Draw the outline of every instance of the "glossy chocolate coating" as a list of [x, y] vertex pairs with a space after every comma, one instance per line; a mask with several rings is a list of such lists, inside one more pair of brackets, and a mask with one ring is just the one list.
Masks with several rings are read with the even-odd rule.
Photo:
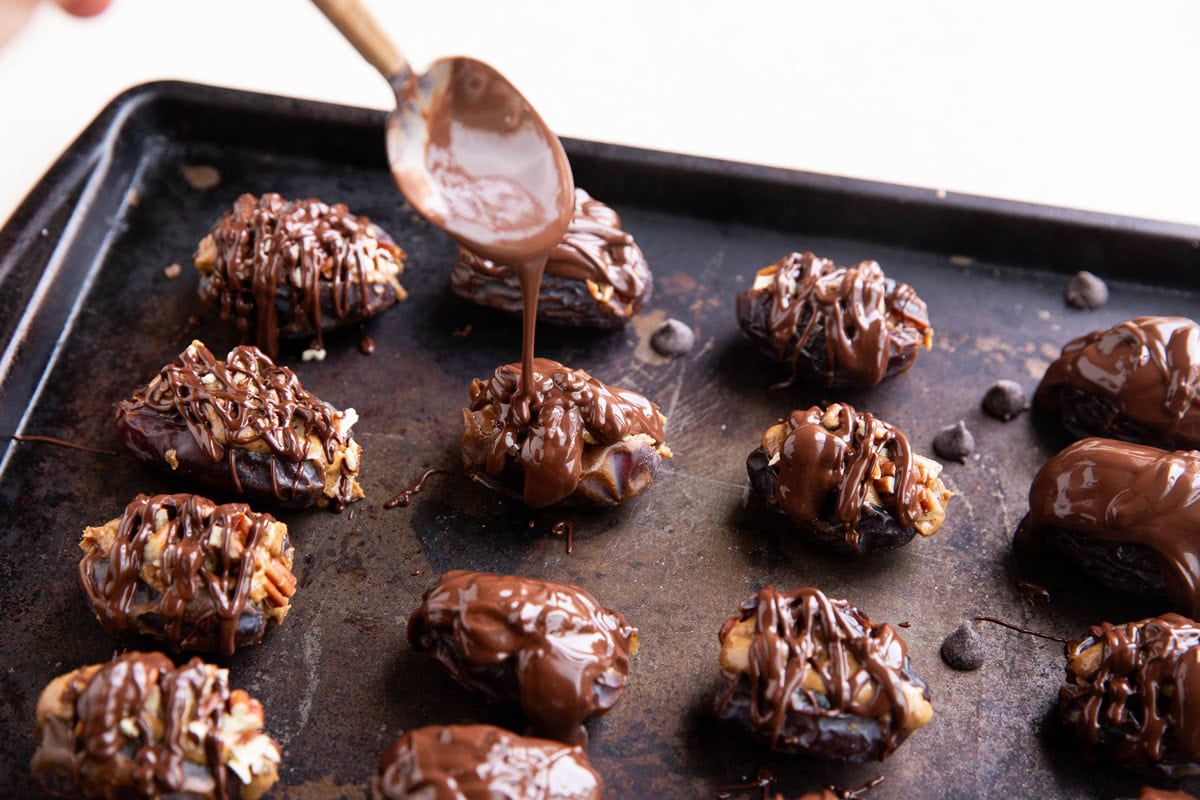
[[521, 393], [522, 371], [519, 363], [499, 367], [490, 380], [474, 380], [470, 389], [471, 405], [464, 410], [463, 463], [468, 474], [485, 484], [518, 497], [533, 509], [550, 505], [572, 496], [592, 505], [614, 505], [637, 495], [652, 483], [661, 458], [671, 456], [664, 442], [664, 419], [656, 405], [634, 391], [607, 386], [584, 372], [547, 359], [534, 359], [532, 394]]
[[580, 746], [566, 746], [558, 742], [525, 737], [489, 725], [453, 725], [417, 728], [395, 741], [383, 755], [371, 785], [371, 800], [405, 800], [409, 798], [435, 798], [443, 800], [600, 800], [603, 783]]
[[[609, 328], [621, 325], [640, 310], [651, 298], [652, 278], [644, 256], [631, 236], [620, 228], [620, 218], [610, 207], [590, 197], [584, 190], [576, 188], [574, 213], [568, 230], [550, 253], [538, 294], [538, 320], [572, 326]], [[521, 288], [514, 268], [484, 258], [463, 248], [451, 275], [451, 290], [466, 299], [513, 313], [522, 312]]]
[[1144, 787], [1140, 790], [1137, 800], [1197, 800], [1194, 796], [1185, 792], [1164, 790], [1151, 787]]
[[[818, 406], [791, 412], [786, 422], [769, 428], [761, 445], [746, 460], [751, 483], [767, 505], [789, 517], [816, 540], [860, 553], [898, 547], [908, 543], [919, 529], [930, 536], [942, 522], [925, 524], [934, 501], [943, 505], [950, 496], [935, 474], [927, 480], [927, 472], [941, 470], [934, 462], [923, 460], [918, 469], [909, 440], [900, 430], [884, 421], [841, 402], [825, 408]], [[890, 478], [892, 489], [885, 492]]]
[[38, 704], [39, 746], [30, 764], [35, 780], [49, 792], [70, 798], [172, 800], [255, 800], [275, 783], [280, 755], [278, 745], [261, 731], [262, 707], [242, 690], [230, 690], [226, 671], [196, 660], [178, 668], [161, 653], [129, 652], [107, 664], [87, 666], [54, 680], [43, 692]]
[[1194, 406], [1200, 387], [1200, 326], [1187, 318], [1146, 316], [1131, 319], [1106, 330], [1093, 331], [1068, 343], [1046, 372], [1034, 396], [1035, 408], [1058, 419], [1073, 437], [1103, 436], [1168, 448], [1200, 448], [1200, 410]]
[[282, 622], [297, 582], [290, 570], [293, 554], [284, 526], [269, 515], [254, 513], [245, 503], [218, 505], [198, 495], [139, 495], [126, 508], [112, 533], [112, 525], [88, 529], [81, 545], [85, 553], [77, 572], [79, 583], [99, 621], [112, 631], [138, 633], [162, 639], [175, 648], [232, 654], [237, 646], [260, 643], [269, 621]]
[[729, 618], [721, 628], [723, 688], [713, 707], [718, 718], [741, 726], [775, 750], [804, 753], [830, 759], [856, 761], [886, 758], [916, 729], [927, 723], [932, 714], [926, 685], [910, 668], [905, 641], [890, 624], [874, 624], [866, 615], [843, 600], [830, 599], [814, 587], [783, 593], [769, 586], [744, 601], [738, 614]]
[[932, 334], [925, 304], [910, 286], [887, 278], [876, 261], [864, 261], [849, 268], [839, 268], [831, 261], [808, 252], [792, 254], [758, 272], [755, 286], [737, 295], [737, 312], [740, 326], [754, 343], [792, 369], [790, 379], [830, 388], [837, 386], [869, 387], [912, 367], [920, 347], [930, 348]]
[[1092, 438], [1077, 442], [1060, 452], [1039, 470], [1030, 489], [1030, 511], [1018, 528], [1014, 545], [1023, 559], [1037, 558], [1046, 547], [1066, 554], [1105, 585], [1136, 594], [1168, 598], [1172, 607], [1190, 615], [1200, 614], [1200, 451], [1171, 452], [1115, 440]]
[[233, 317], [238, 331], [274, 359], [280, 338], [315, 336], [313, 348], [322, 348], [322, 331], [344, 327], [369, 317], [407, 296], [396, 278], [403, 269], [405, 254], [384, 231], [364, 217], [350, 214], [345, 204], [328, 205], [315, 198], [286, 202], [278, 194], [268, 193], [259, 198], [244, 193], [203, 239], [194, 259], [201, 276], [198, 293], [205, 304], [220, 309], [222, 319]]
[[1159, 617], [1121, 625], [1103, 623], [1091, 627], [1089, 636], [1067, 647], [1066, 682], [1060, 687], [1059, 710], [1062, 719], [1086, 745], [1103, 747], [1122, 764], [1152, 769], [1173, 776], [1200, 774], [1200, 629], [1194, 621], [1170, 612]]
[[590, 715], [606, 713], [624, 692], [631, 654], [636, 651], [637, 629], [629, 625], [620, 613], [604, 608], [585, 589], [557, 582], [458, 570], [446, 573], [425, 595], [421, 605], [410, 617], [407, 633], [411, 646], [434, 656], [461, 685], [504, 705], [520, 705], [535, 734], [581, 745], [588, 738], [582, 723]]
[[357, 416], [353, 411], [339, 412], [304, 390], [294, 372], [276, 365], [256, 347], [237, 347], [221, 362], [197, 340], [147, 386], [115, 406], [115, 423], [124, 445], [140, 460], [180, 479], [283, 508], [330, 504], [337, 510], [363, 495], [356, 479], [360, 449], [349, 431]]

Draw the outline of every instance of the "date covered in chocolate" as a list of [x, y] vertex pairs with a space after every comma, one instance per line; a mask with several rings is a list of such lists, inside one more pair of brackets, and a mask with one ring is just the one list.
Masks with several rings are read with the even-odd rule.
[[[609, 328], [622, 325], [649, 301], [652, 293], [652, 276], [642, 252], [631, 235], [621, 229], [619, 215], [608, 206], [592, 198], [583, 190], [576, 187], [574, 213], [567, 231], [549, 255], [539, 289], [537, 308], [539, 321], [571, 326]], [[456, 294], [480, 304], [516, 314], [522, 314], [523, 305], [520, 284], [515, 270], [463, 249], [451, 273], [451, 287]]]
[[496, 703], [521, 708], [534, 734], [572, 743], [584, 744], [587, 738], [584, 719], [609, 711], [626, 688], [630, 658], [637, 650], [637, 631], [620, 613], [604, 608], [588, 591], [565, 583], [458, 570], [445, 573], [408, 620], [408, 642], [417, 650], [429, 652], [462, 685]]
[[199, 296], [206, 305], [219, 309], [222, 319], [232, 319], [246, 342], [255, 344], [274, 359], [280, 338], [315, 337], [312, 348], [322, 349], [322, 333], [360, 322], [407, 297], [398, 279], [404, 267], [405, 254], [391, 238], [367, 218], [351, 214], [344, 204], [329, 205], [314, 198], [292, 202], [270, 192], [259, 198], [243, 194], [200, 242], [193, 261], [200, 274]]
[[827, 388], [842, 386], [869, 387], [911, 368], [920, 348], [930, 349], [933, 334], [925, 305], [911, 286], [887, 278], [876, 261], [863, 261], [852, 267], [838, 267], [831, 261], [807, 252], [792, 254], [758, 271], [753, 286], [737, 296], [737, 316], [742, 329], [757, 346], [792, 370], [788, 383], [796, 380]]
[[1041, 413], [1058, 420], [1072, 437], [1101, 436], [1167, 448], [1200, 448], [1200, 408], [1194, 403], [1200, 390], [1200, 326], [1188, 318], [1147, 316], [1128, 320], [1106, 330], [1097, 330], [1069, 342], [1045, 373], [1034, 396], [1034, 407]]
[[908, 663], [908, 646], [892, 625], [877, 624], [844, 600], [832, 600], [817, 589], [806, 588], [784, 593], [768, 586], [744, 601], [741, 609], [721, 626], [721, 674], [725, 682], [714, 706], [717, 717], [744, 729], [776, 750], [851, 762], [887, 758], [909, 735], [932, 719], [929, 690]]
[[886, 759], [911, 733], [928, 723], [933, 716], [928, 688], [910, 667], [905, 641], [890, 624], [876, 624], [844, 600], [831, 599], [813, 587], [784, 593], [768, 586], [746, 600], [720, 629], [720, 662], [724, 684], [713, 707], [718, 718], [742, 728], [777, 751], [802, 753], [823, 758], [855, 762]]
[[1122, 764], [1179, 777], [1200, 774], [1200, 627], [1192, 620], [1170, 612], [1158, 617], [1120, 625], [1104, 623], [1090, 627], [1089, 635], [1067, 647], [1066, 679], [1059, 692], [1059, 713], [1064, 723], [1088, 746], [1098, 748]]
[[163, 640], [174, 648], [232, 654], [238, 646], [260, 643], [269, 622], [281, 623], [288, 613], [297, 582], [291, 571], [293, 552], [285, 526], [269, 515], [256, 513], [243, 503], [219, 505], [195, 494], [137, 496], [118, 519], [85, 530], [81, 543], [84, 554], [78, 569], [78, 581], [99, 621], [112, 631], [144, 635]]
[[258, 800], [277, 780], [281, 749], [263, 730], [263, 711], [260, 703], [239, 689], [230, 689], [227, 671], [195, 659], [178, 669], [164, 654], [129, 652], [108, 663], [86, 666], [54, 679], [42, 692], [37, 705], [38, 747], [31, 762], [33, 777], [44, 790], [63, 797], [93, 800]]
[[371, 785], [371, 800], [416, 800], [421, 797], [442, 800], [482, 800], [494, 798], [508, 800], [600, 800], [603, 783], [581, 748], [547, 740], [520, 736], [490, 725], [451, 725], [417, 728], [392, 743], [381, 758]]
[[289, 510], [327, 504], [337, 510], [364, 495], [357, 479], [361, 449], [350, 431], [358, 416], [352, 408], [340, 412], [305, 390], [292, 370], [278, 366], [254, 346], [237, 347], [221, 362], [200, 341], [194, 341], [173, 363], [164, 367], [152, 382], [115, 406], [115, 424], [123, 444], [137, 459], [182, 480]]
[[672, 457], [662, 430], [666, 420], [657, 405], [634, 391], [605, 385], [582, 370], [571, 369], [555, 361], [534, 358], [533, 396], [520, 394], [521, 364], [500, 366], [489, 380], [474, 380], [470, 389], [470, 407], [463, 411], [462, 457], [467, 474], [481, 483], [523, 501], [532, 508], [545, 507], [567, 499], [594, 506], [616, 505], [642, 493], [653, 483], [662, 459]]
[[747, 470], [753, 487], [768, 506], [792, 519], [800, 530], [818, 542], [861, 554], [905, 545], [918, 533], [931, 537], [944, 523], [947, 503], [952, 496], [940, 479], [941, 464], [913, 452], [906, 435], [890, 424], [841, 402], [826, 407], [814, 406], [805, 411], [797, 410], [765, 432], [760, 446], [747, 457]]
[[1022, 560], [1031, 564], [1054, 554], [1064, 556], [1102, 585], [1131, 594], [1159, 599], [1179, 611], [1194, 616], [1200, 614], [1200, 452], [1164, 450], [1110, 439], [1090, 438], [1072, 444], [1040, 468], [1030, 488], [1029, 512], [1019, 525], [1013, 544]]

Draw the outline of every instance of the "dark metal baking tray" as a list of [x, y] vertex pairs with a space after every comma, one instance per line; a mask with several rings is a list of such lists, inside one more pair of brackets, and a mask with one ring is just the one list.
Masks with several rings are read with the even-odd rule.
[[[359, 410], [367, 500], [340, 515], [318, 511], [282, 515], [293, 531], [300, 587], [289, 619], [260, 645], [225, 660], [236, 683], [261, 698], [286, 757], [274, 798], [360, 797], [385, 743], [410, 726], [477, 720], [520, 723], [464, 694], [404, 641], [405, 618], [441, 570], [463, 567], [557, 578], [584, 585], [642, 629], [630, 690], [611, 714], [591, 724], [590, 753], [612, 796], [708, 797], [769, 767], [788, 796], [829, 783], [852, 787], [886, 774], [870, 798], [1136, 795], [1141, 777], [1080, 755], [1048, 718], [1062, 672], [1062, 646], [987, 627], [990, 658], [979, 673], [951, 673], [937, 657], [942, 637], [967, 617], [986, 613], [1055, 635], [1077, 637], [1093, 621], [1134, 619], [1148, 610], [1078, 585], [1033, 608], [1017, 589], [1008, 546], [1033, 473], [1058, 444], [1035, 429], [1027, 414], [1006, 425], [980, 415], [979, 398], [994, 379], [1014, 378], [1032, 390], [1037, 375], [1068, 338], [1140, 313], [1200, 315], [1200, 229], [741, 165], [579, 141], [566, 142], [579, 184], [619, 210], [657, 276], [653, 305], [623, 331], [602, 333], [541, 328], [538, 351], [647, 394], [666, 410], [673, 458], [647, 496], [610, 513], [577, 513], [573, 556], [548, 531], [563, 513], [526, 510], [456, 475], [435, 479], [408, 509], [383, 510], [382, 502], [430, 466], [454, 466], [468, 381], [518, 357], [518, 320], [460, 302], [446, 290], [454, 247], [400, 200], [384, 164], [383, 113], [185, 84], [161, 83], [136, 88], [116, 99], [59, 160], [0, 232], [0, 432], [50, 435], [117, 451], [110, 406], [174, 357], [193, 334], [220, 351], [236, 343], [230, 329], [197, 306], [194, 270], [169, 281], [163, 267], [188, 261], [199, 238], [240, 192], [270, 192], [340, 201], [380, 223], [409, 251], [408, 301], [355, 331], [332, 338], [325, 363], [300, 363], [296, 348], [281, 356], [321, 398]], [[882, 765], [842, 766], [771, 754], [707, 721], [716, 678], [717, 629], [744, 597], [766, 583], [789, 588], [811, 584], [852, 600], [879, 621], [906, 622], [912, 660], [932, 687], [936, 718]], [[106, 456], [41, 444], [7, 443], [0, 482], [3, 525], [0, 553], [0, 797], [38, 796], [28, 775], [36, 697], [51, 676], [106, 658], [121, 646], [90, 615], [73, 579], [81, 528], [116, 516], [135, 493], [182, 489], [121, 454]], [[942, 532], [895, 553], [849, 561], [806, 545], [764, 515], [749, 493], [743, 460], [772, 420], [826, 397], [848, 400], [902, 426], [925, 453], [936, 430], [963, 417], [977, 434], [979, 458], [945, 470], [956, 497]], [[846, 263], [872, 257], [928, 300], [936, 344], [908, 373], [872, 391], [832, 394], [798, 387], [771, 391], [781, 371], [754, 352], [735, 327], [732, 296], [766, 263], [805, 248]], [[691, 356], [665, 363], [646, 355], [647, 332], [666, 314], [695, 326], [700, 344]], [[1110, 304], [1090, 314], [1065, 308], [1064, 274], [1086, 268], [1114, 282]], [[184, 180], [184, 165], [212, 165], [221, 184], [205, 191]], [[378, 343], [374, 356], [358, 352], [363, 334]]]

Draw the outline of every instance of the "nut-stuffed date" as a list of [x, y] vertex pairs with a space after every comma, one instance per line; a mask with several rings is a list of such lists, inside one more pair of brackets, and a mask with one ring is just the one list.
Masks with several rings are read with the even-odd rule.
[[765, 502], [794, 521], [800, 529], [819, 542], [858, 553], [899, 547], [909, 542], [917, 532], [930, 537], [942, 526], [950, 493], [939, 478], [942, 465], [913, 452], [905, 435], [889, 424], [840, 402], [825, 408], [814, 406], [805, 411], [796, 410], [764, 433], [761, 446], [748, 456], [747, 467], [751, 483]]
[[1200, 451], [1169, 451], [1110, 439], [1090, 438], [1072, 444], [1046, 463], [1036, 475], [1030, 489], [1028, 515], [1020, 522], [1014, 543], [1018, 554], [1028, 563], [1045, 557], [1048, 552], [1063, 554], [1103, 585], [1128, 593], [1165, 600], [1175, 609], [1193, 616], [1200, 614]]
[[336, 511], [364, 495], [357, 481], [361, 448], [350, 433], [358, 415], [353, 409], [338, 411], [303, 389], [295, 373], [277, 365], [255, 347], [234, 348], [221, 362], [199, 341], [195, 341], [145, 387], [115, 406], [115, 425], [126, 448], [141, 461], [184, 480], [286, 509], [330, 504]]
[[218, 505], [196, 494], [139, 496], [127, 506], [122, 516], [85, 531], [80, 545], [85, 554], [78, 568], [78, 580], [101, 624], [114, 631], [138, 633], [161, 639], [176, 648], [232, 654], [237, 647], [260, 642], [269, 622], [282, 623], [297, 585], [291, 570], [293, 554], [285, 525], [240, 503]]
[[417, 728], [394, 742], [383, 755], [371, 785], [371, 800], [403, 800], [421, 798], [437, 798], [441, 800], [483, 800], [488, 797], [509, 800], [600, 800], [603, 783], [580, 746], [566, 746], [558, 742], [520, 736], [490, 725], [451, 725]]
[[759, 271], [751, 288], [737, 295], [737, 314], [742, 329], [756, 345], [791, 369], [790, 382], [796, 380], [828, 388], [838, 386], [869, 387], [911, 368], [921, 347], [930, 348], [932, 337], [926, 306], [909, 285], [887, 278], [875, 261], [864, 261], [852, 267], [839, 268], [831, 261], [808, 253], [794, 253]]
[[1200, 775], [1200, 717], [1196, 705], [1200, 700], [1200, 628], [1193, 620], [1172, 613], [1119, 626], [1105, 623], [1091, 627], [1088, 636], [1068, 646], [1065, 683], [1059, 689], [1059, 712], [1062, 719], [1085, 744], [1109, 752], [1119, 763], [1175, 776]]
[[831, 599], [815, 588], [803, 588], [786, 594], [767, 586], [743, 603], [739, 613], [726, 621], [719, 634], [721, 644], [720, 661], [724, 684], [713, 709], [720, 719], [737, 724], [776, 750], [846, 761], [883, 760], [911, 734], [931, 720], [932, 712], [927, 686], [910, 668], [906, 643], [890, 624], [876, 624], [846, 601]]
[[605, 506], [618, 504], [641, 493], [652, 484], [662, 458], [672, 456], [662, 433], [665, 419], [656, 405], [633, 391], [605, 385], [582, 370], [571, 369], [549, 359], [534, 359], [533, 397], [520, 396], [521, 364], [511, 364], [498, 368], [490, 380], [474, 380], [470, 390], [471, 406], [464, 410], [464, 431], [461, 442], [464, 467], [472, 478], [499, 491], [522, 499], [529, 507], [541, 508], [569, 498], [586, 505]]
[[1147, 316], [1125, 321], [1107, 330], [1096, 331], [1068, 342], [1058, 359], [1048, 368], [1033, 398], [1037, 410], [1058, 419], [1072, 437], [1102, 436], [1168, 448], [1200, 448], [1200, 408], [1194, 403], [1200, 388], [1200, 326], [1188, 318]]
[[86, 666], [54, 679], [43, 691], [36, 706], [40, 741], [31, 765], [34, 778], [45, 790], [64, 797], [94, 800], [257, 800], [276, 782], [281, 749], [263, 730], [263, 707], [241, 689], [230, 690], [227, 671], [194, 659], [180, 668], [160, 653], [129, 652], [108, 663]]
[[[563, 325], [604, 328], [621, 326], [650, 300], [652, 289], [652, 277], [644, 257], [630, 234], [620, 229], [620, 218], [610, 207], [592, 198], [584, 190], [576, 188], [574, 214], [567, 232], [550, 253], [540, 285], [537, 307], [539, 320]], [[516, 314], [523, 313], [521, 289], [515, 270], [462, 249], [451, 275], [451, 287], [456, 294], [478, 303]]]
[[570, 584], [458, 570], [446, 573], [435, 587], [429, 590], [409, 621], [407, 635], [414, 649], [430, 652], [459, 683], [499, 704], [520, 706], [535, 734], [581, 745], [588, 737], [582, 724], [587, 717], [608, 712], [623, 692], [627, 679], [630, 657], [637, 649], [637, 629], [629, 625], [619, 612], [603, 608], [589, 592]]
[[238, 332], [273, 358], [277, 355], [279, 338], [314, 337], [313, 349], [322, 349], [322, 332], [344, 327], [372, 316], [407, 296], [397, 277], [403, 270], [405, 254], [386, 233], [365, 217], [352, 215], [344, 204], [328, 205], [316, 199], [285, 201], [277, 194], [269, 193], [259, 198], [243, 194], [200, 243], [193, 262], [200, 274], [199, 295], [204, 304], [218, 308], [223, 319], [234, 318]]

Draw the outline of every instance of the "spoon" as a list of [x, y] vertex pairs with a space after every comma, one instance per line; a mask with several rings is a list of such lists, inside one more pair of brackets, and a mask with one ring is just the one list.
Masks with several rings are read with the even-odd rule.
[[568, 228], [574, 207], [574, 184], [570, 165], [557, 137], [515, 87], [490, 65], [464, 56], [437, 59], [424, 74], [417, 75], [359, 0], [313, 0], [314, 4], [390, 83], [396, 95], [396, 108], [390, 114], [387, 127], [387, 151], [393, 178], [408, 201], [417, 211], [461, 245], [493, 261], [518, 269], [549, 253]]

